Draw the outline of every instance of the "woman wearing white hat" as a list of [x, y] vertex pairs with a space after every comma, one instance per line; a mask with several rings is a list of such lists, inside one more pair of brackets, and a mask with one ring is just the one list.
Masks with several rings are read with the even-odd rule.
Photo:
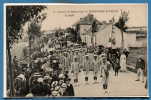
[[67, 91], [66, 93], [67, 85], [66, 83], [62, 83], [60, 89], [61, 96], [67, 96]]

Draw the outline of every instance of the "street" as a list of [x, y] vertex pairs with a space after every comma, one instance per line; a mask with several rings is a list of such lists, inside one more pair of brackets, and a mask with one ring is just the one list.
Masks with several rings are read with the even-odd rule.
[[147, 93], [147, 89], [144, 88], [145, 84], [145, 82], [143, 83], [140, 81], [135, 81], [136, 79], [136, 74], [132, 72], [120, 72], [118, 77], [116, 77], [114, 76], [114, 72], [112, 71], [110, 71], [110, 77], [109, 82], [108, 93], [105, 93], [105, 92], [102, 87], [101, 80], [101, 78], [100, 77], [97, 84], [92, 83], [94, 82], [93, 80], [93, 76], [92, 72], [90, 73], [89, 78], [89, 84], [86, 85], [84, 81], [84, 76], [82, 71], [79, 75], [79, 85], [75, 87], [75, 96], [78, 97], [106, 97], [104, 96], [111, 97], [115, 96], [118, 97], [132, 96], [134, 97], [141, 96], [143, 97], [148, 95], [146, 95]]

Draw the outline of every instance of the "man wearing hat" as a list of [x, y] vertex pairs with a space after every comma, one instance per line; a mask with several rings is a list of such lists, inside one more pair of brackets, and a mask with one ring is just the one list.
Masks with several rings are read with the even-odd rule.
[[100, 73], [100, 77], [102, 77], [102, 72], [103, 64], [103, 60], [105, 57], [105, 53], [101, 53], [98, 58], [98, 65]]
[[102, 70], [102, 78], [103, 84], [103, 88], [105, 91], [105, 93], [108, 93], [107, 88], [108, 90], [109, 77], [109, 69], [110, 71], [109, 61], [108, 63], [106, 56], [104, 59], [103, 57], [103, 62], [102, 67], [103, 65]]
[[51, 96], [54, 97], [59, 97], [60, 95], [59, 91], [55, 90], [53, 90]]
[[72, 62], [72, 66], [71, 64], [74, 76], [74, 82], [77, 87], [78, 83], [78, 79], [79, 69], [79, 65], [78, 58], [76, 57], [74, 58], [74, 62]]
[[50, 86], [52, 82], [52, 76], [51, 75], [53, 74], [47, 73], [46, 73], [44, 77], [44, 81], [45, 79]]
[[84, 62], [83, 64], [84, 60], [84, 53], [82, 49], [83, 48], [80, 48], [79, 57], [79, 59], [80, 69], [82, 69], [84, 65], [83, 66]]
[[89, 60], [90, 64], [89, 62], [90, 65], [90, 69], [92, 69], [93, 65], [94, 55], [91, 51], [89, 54], [88, 52]]
[[72, 58], [73, 54], [72, 56], [72, 50], [70, 49], [68, 53], [68, 57], [69, 69], [68, 71], [71, 70], [71, 66]]
[[60, 74], [59, 77], [59, 83], [58, 84], [60, 85], [65, 82], [65, 75], [64, 74]]
[[69, 52], [66, 52], [65, 57], [65, 72], [68, 71], [69, 71]]
[[89, 80], [88, 76], [90, 68], [90, 62], [89, 55], [86, 54], [84, 58], [84, 67], [85, 73], [84, 72], [85, 77], [85, 81], [87, 85], [88, 84], [88, 80]]
[[55, 87], [59, 86], [59, 85], [58, 81], [53, 81], [51, 85], [51, 91], [55, 90]]
[[60, 90], [61, 96], [68, 96], [67, 91], [66, 93], [67, 85], [66, 83], [62, 83], [60, 87]]
[[97, 76], [99, 68], [98, 69], [98, 64], [97, 55], [94, 55], [93, 68], [93, 74], [94, 76], [93, 80], [94, 78], [94, 83], [98, 82], [97, 81]]
[[62, 50], [59, 55], [59, 60], [58, 58], [59, 62], [59, 66], [62, 70], [63, 64], [63, 57]]
[[47, 62], [43, 64], [41, 68], [45, 73], [53, 71], [51, 70], [53, 69], [49, 66], [51, 65], [49, 59]]
[[15, 79], [15, 84], [16, 96], [24, 96], [26, 93], [26, 79], [24, 74], [22, 73], [18, 75]]
[[137, 76], [137, 80], [135, 81], [140, 81], [140, 78], [142, 78], [142, 82], [144, 82], [144, 75], [145, 63], [144, 59], [140, 56], [137, 60], [136, 64]]
[[69, 77], [66, 82], [67, 86], [66, 91], [67, 96], [74, 96], [75, 94], [74, 93], [74, 89], [72, 84], [70, 83], [71, 79]]
[[34, 96], [44, 96], [43, 93], [43, 87], [42, 82], [43, 84], [43, 78], [38, 78], [37, 81], [33, 86], [32, 88], [31, 86], [31, 91]]
[[60, 68], [61, 66], [63, 73], [65, 70], [65, 53], [62, 53], [60, 56], [60, 61], [59, 59], [60, 63]]
[[42, 83], [43, 87], [43, 95], [47, 96], [50, 95], [51, 95], [51, 90], [49, 82], [50, 81], [50, 77], [48, 76], [44, 76], [43, 81], [43, 85]]

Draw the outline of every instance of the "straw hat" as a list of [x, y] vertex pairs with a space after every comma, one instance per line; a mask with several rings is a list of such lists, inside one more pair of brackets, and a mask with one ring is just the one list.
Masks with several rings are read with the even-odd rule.
[[39, 78], [38, 77], [37, 82], [42, 83], [43, 83], [43, 78]]

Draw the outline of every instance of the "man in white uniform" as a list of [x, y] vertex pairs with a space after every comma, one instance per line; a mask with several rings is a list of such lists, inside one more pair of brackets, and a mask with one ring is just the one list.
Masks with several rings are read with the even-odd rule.
[[94, 78], [93, 76], [94, 82], [95, 83], [97, 83], [97, 77], [99, 69], [98, 64], [98, 62], [97, 57], [98, 59], [97, 55], [94, 55], [93, 68], [93, 72]]
[[86, 54], [84, 57], [84, 67], [85, 73], [84, 71], [85, 79], [86, 84], [88, 84], [89, 77], [88, 76], [90, 68], [90, 63], [89, 56]]
[[78, 80], [79, 68], [79, 63], [77, 57], [75, 57], [74, 60], [71, 65], [74, 76], [74, 80], [75, 86], [78, 86]]

